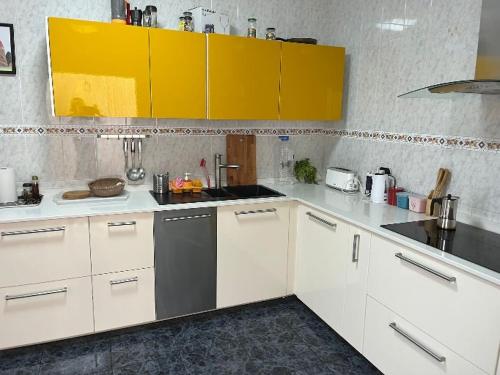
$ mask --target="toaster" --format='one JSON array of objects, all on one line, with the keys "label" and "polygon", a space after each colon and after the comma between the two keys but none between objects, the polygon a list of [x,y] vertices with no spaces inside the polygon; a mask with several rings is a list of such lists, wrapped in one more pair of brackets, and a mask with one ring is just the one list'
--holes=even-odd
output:
[{"label": "toaster", "polygon": [[358,180],[354,171],[348,169],[337,167],[331,167],[327,169],[326,180],[326,185],[333,188],[347,192],[355,192],[359,190]]}]

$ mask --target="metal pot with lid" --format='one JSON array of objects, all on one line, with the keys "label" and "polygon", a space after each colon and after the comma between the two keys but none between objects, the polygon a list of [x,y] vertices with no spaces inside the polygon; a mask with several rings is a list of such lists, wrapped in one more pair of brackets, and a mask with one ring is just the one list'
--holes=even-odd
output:
[{"label": "metal pot with lid", "polygon": [[450,230],[454,230],[456,227],[457,210],[458,206],[459,197],[448,194],[447,196],[439,198],[433,199],[433,202],[438,202],[441,206],[439,216],[437,220],[437,226],[442,229]]}]

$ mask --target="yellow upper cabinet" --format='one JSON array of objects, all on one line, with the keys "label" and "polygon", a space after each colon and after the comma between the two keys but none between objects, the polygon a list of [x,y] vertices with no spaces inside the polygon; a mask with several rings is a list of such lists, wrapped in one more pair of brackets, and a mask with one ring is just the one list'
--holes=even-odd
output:
[{"label": "yellow upper cabinet", "polygon": [[150,55],[152,110],[153,117],[160,118],[179,118],[202,119],[206,118],[206,34],[157,29],[150,29]]},{"label": "yellow upper cabinet", "polygon": [[58,116],[134,117],[151,117],[148,28],[144,28],[113,24],[56,18],[48,18],[48,28],[53,95],[54,114]]},{"label": "yellow upper cabinet", "polygon": [[241,119],[245,120],[274,119],[279,119],[279,90],[281,42],[255,39],[242,37],[213,34],[208,34],[208,102],[209,106],[208,117],[212,119]]},{"label": "yellow upper cabinet", "polygon": [[340,47],[321,46],[292,43],[282,43],[282,52],[280,107],[280,118],[284,120],[318,120],[331,121],[341,119],[342,115],[343,82],[344,72],[345,49]]}]

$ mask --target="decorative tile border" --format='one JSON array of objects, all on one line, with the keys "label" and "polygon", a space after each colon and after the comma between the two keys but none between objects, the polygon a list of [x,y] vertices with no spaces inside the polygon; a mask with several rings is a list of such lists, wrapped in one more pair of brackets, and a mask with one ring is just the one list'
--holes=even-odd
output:
[{"label": "decorative tile border", "polygon": [[487,151],[500,152],[500,140],[454,136],[447,136],[407,133],[397,133],[372,130],[349,130],[327,129],[323,132],[328,135],[343,138],[349,138],[374,141],[402,143],[417,145],[435,146],[447,148],[480,151]]},{"label": "decorative tile border", "polygon": [[87,126],[60,125],[56,126],[0,126],[0,135],[38,135],[59,136],[89,136],[119,134],[127,135],[134,134],[157,136],[224,136],[230,134],[270,136],[288,135],[293,136],[321,135],[362,140],[432,146],[467,150],[500,152],[500,140],[468,137],[431,135],[423,134],[386,132],[375,130],[351,130],[316,128],[218,128],[151,126],[125,126],[121,125],[107,126]]},{"label": "decorative tile border", "polygon": [[0,127],[0,135],[46,135],[89,136],[119,134],[128,135],[132,134],[168,136],[222,136],[230,134],[272,136],[287,135],[301,136],[302,135],[319,135],[324,134],[324,129],[320,128],[213,128],[154,126],[125,126],[121,125],[107,126],[86,126],[58,125],[56,126],[41,126],[37,127],[25,126],[12,126]]}]

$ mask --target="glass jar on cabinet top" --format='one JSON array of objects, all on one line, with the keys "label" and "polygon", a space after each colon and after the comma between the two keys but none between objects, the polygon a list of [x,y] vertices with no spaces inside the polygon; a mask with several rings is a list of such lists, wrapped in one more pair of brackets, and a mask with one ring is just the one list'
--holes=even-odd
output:
[{"label": "glass jar on cabinet top", "polygon": [[270,27],[266,29],[266,36],[265,34],[266,40],[276,40],[276,29],[272,27]]},{"label": "glass jar on cabinet top", "polygon": [[185,27],[185,20],[184,16],[180,16],[182,17],[179,17],[178,28],[179,31],[184,31]]},{"label": "glass jar on cabinet top", "polygon": [[192,15],[192,12],[187,11],[183,13],[184,19],[184,31],[191,32],[195,31],[194,30],[194,23]]},{"label": "glass jar on cabinet top", "polygon": [[248,29],[247,36],[250,38],[256,38],[257,36],[257,19],[255,18],[249,18],[248,21]]}]

